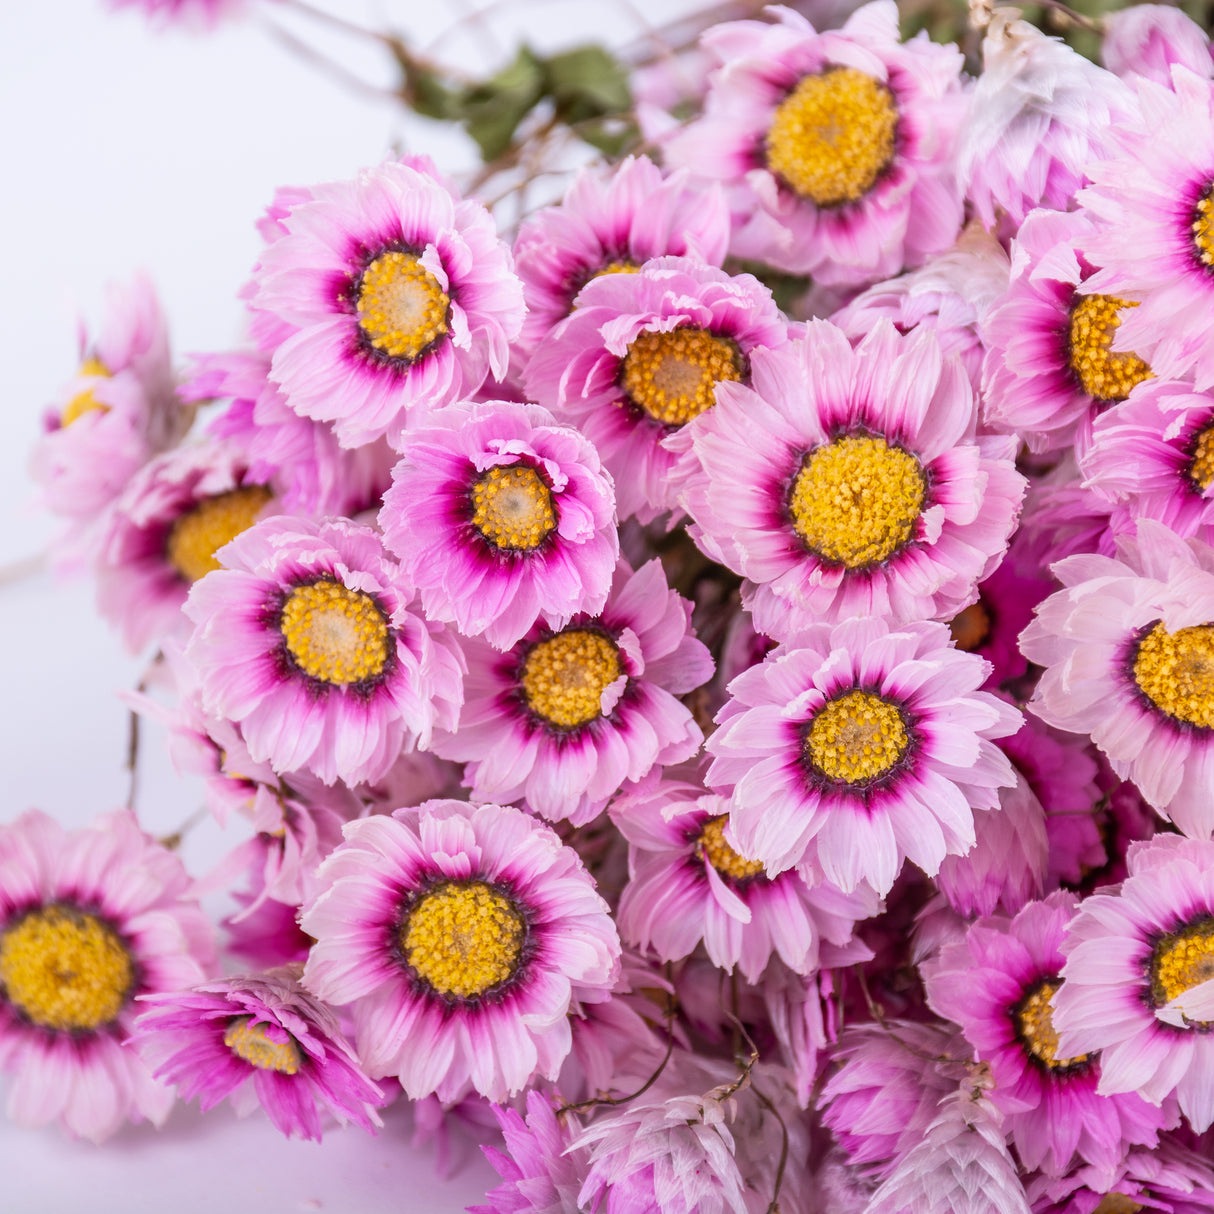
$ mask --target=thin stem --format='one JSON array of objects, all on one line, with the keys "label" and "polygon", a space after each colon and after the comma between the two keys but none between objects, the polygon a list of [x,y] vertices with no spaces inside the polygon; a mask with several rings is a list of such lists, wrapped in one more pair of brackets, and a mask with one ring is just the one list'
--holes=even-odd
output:
[{"label": "thin stem", "polygon": [[366,27],[311,4],[304,0],[278,0],[286,7],[291,8],[307,17],[357,37],[382,42],[388,41],[388,37],[378,31]]},{"label": "thin stem", "polygon": [[47,558],[45,553],[38,553],[28,557],[22,558],[0,568],[0,587],[18,583],[43,571],[46,566]]},{"label": "thin stem", "polygon": [[343,86],[376,99],[398,101],[398,95],[394,90],[372,84],[348,69],[343,65],[323,54],[281,25],[273,21],[267,21],[267,28],[290,52],[316,67]]},{"label": "thin stem", "polygon": [[752,1084],[751,1090],[762,1105],[770,1111],[780,1125],[782,1134],[782,1145],[773,1187],[772,1199],[765,1214],[779,1214],[779,1194],[784,1178],[788,1159],[790,1140],[787,1124],[773,1102]]},{"label": "thin stem", "polygon": [[[129,776],[126,806],[135,812],[138,787],[138,761],[140,737],[140,726],[139,715],[133,707],[128,712],[128,740],[125,766]],[[142,679],[136,688],[142,693],[147,688]]]},{"label": "thin stem", "polygon": [[181,844],[185,837],[197,824],[208,816],[208,811],[205,806],[191,813],[176,830],[169,834],[161,837],[158,841],[160,845],[170,850],[176,850]]},{"label": "thin stem", "polygon": [[[675,1012],[674,996],[669,994],[667,1012],[667,1043],[665,1052],[661,1061],[656,1069],[640,1087],[626,1096],[614,1097],[597,1097],[574,1103],[562,1105],[556,1110],[558,1114],[577,1112],[600,1105],[615,1107],[639,1098],[657,1082],[672,1056],[674,1044]],[[672,968],[669,963],[665,966],[668,983],[671,979]]]},{"label": "thin stem", "polygon": [[889,1025],[880,1006],[875,1002],[870,993],[865,975],[861,966],[854,966],[869,1013],[878,1024],[895,1042],[912,1055],[924,1061],[935,1063],[956,1061],[947,1055],[940,1054],[934,1055],[923,1052],[902,1039]]}]

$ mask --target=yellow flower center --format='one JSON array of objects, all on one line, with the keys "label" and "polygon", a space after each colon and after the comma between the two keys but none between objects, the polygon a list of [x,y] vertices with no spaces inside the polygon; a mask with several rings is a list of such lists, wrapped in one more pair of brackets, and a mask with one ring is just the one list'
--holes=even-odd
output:
[{"label": "yellow flower center", "polygon": [[974,652],[991,638],[992,622],[990,614],[983,602],[979,600],[963,609],[950,623],[950,630],[953,642],[958,649],[968,652]]},{"label": "yellow flower center", "polygon": [[881,436],[849,435],[808,452],[792,485],[789,503],[793,529],[813,553],[853,570],[884,562],[903,548],[912,539],[926,496],[926,481],[917,457],[899,447],[891,446]]},{"label": "yellow flower center", "polygon": [[[1153,997],[1157,1008],[1171,1001],[1194,987],[1214,978],[1214,917],[1206,916],[1175,932],[1163,936],[1154,947],[1149,965]],[[1193,1021],[1204,1025],[1214,1022]]]},{"label": "yellow flower center", "polygon": [[293,589],[282,607],[280,629],[291,657],[303,673],[323,682],[342,686],[367,682],[382,675],[389,658],[389,630],[384,614],[372,596],[329,579],[323,579]]},{"label": "yellow flower center", "polygon": [[619,651],[613,641],[599,632],[575,628],[570,628],[531,647],[523,662],[521,683],[526,702],[532,711],[551,724],[561,728],[575,728],[601,716],[602,692],[621,675]]},{"label": "yellow flower center", "polygon": [[529,551],[536,549],[556,527],[557,519],[551,491],[535,469],[528,467],[515,465],[507,467],[494,467],[480,477],[472,488],[473,524],[487,542],[498,549]]},{"label": "yellow flower center", "polygon": [[1087,1054],[1069,1058],[1058,1058],[1057,1051],[1059,1038],[1052,1022],[1051,999],[1061,985],[1061,981],[1045,980],[1038,985],[1020,1002],[1014,1013],[1017,1030],[1021,1040],[1028,1051],[1035,1059],[1052,1069],[1068,1068],[1089,1061]]},{"label": "yellow flower center", "polygon": [[263,1022],[252,1023],[252,1017],[245,1016],[232,1019],[224,1035],[224,1044],[238,1057],[259,1069],[269,1070],[288,1075],[295,1075],[301,1067],[301,1054],[297,1043],[288,1035],[285,1042],[274,1042],[267,1037],[268,1025]]},{"label": "yellow flower center", "polygon": [[745,361],[734,342],[698,328],[684,327],[668,332],[642,331],[630,345],[622,361],[620,385],[633,403],[656,421],[672,426],[683,425],[713,406],[715,385],[720,381],[741,381],[746,371]]},{"label": "yellow flower center", "polygon": [[1112,402],[1124,400],[1136,385],[1153,376],[1149,365],[1133,353],[1111,351],[1111,344],[1120,322],[1121,310],[1138,306],[1135,302],[1111,296],[1096,294],[1081,297],[1070,310],[1068,334],[1069,363],[1083,390],[1097,401]]},{"label": "yellow flower center", "polygon": [[1123,1194],[1113,1192],[1105,1195],[1097,1207],[1093,1210],[1092,1214],[1138,1214],[1146,1207]]},{"label": "yellow flower center", "polygon": [[1138,687],[1151,703],[1169,717],[1201,729],[1214,729],[1214,625],[1200,625],[1169,632],[1158,622],[1139,641],[1132,665],[1133,677]]},{"label": "yellow flower center", "polygon": [[[67,427],[86,413],[93,411],[108,412],[109,406],[97,400],[92,389],[88,388],[74,396],[63,409],[60,420],[61,427]],[[90,357],[85,360],[78,373],[80,377],[89,376],[104,378],[112,377],[110,371],[98,359]]]},{"label": "yellow flower center", "polygon": [[468,998],[482,995],[510,979],[518,968],[526,933],[525,921],[512,899],[484,881],[448,881],[427,892],[409,912],[400,930],[400,942],[408,965],[440,995]]},{"label": "yellow flower center", "polygon": [[884,776],[898,764],[909,748],[910,740],[903,712],[898,706],[868,692],[853,690],[832,698],[813,717],[804,742],[806,756],[814,769],[830,781],[850,785],[863,785]]},{"label": "yellow flower center", "polygon": [[697,855],[710,864],[721,874],[739,882],[753,878],[764,872],[764,864],[759,861],[749,860],[740,855],[724,838],[724,830],[728,820],[727,814],[711,818],[705,823],[696,846]]},{"label": "yellow flower center", "polygon": [[1214,269],[1214,201],[1211,196],[1214,191],[1214,185],[1210,185],[1196,205],[1191,226],[1192,237],[1196,254],[1201,264],[1210,269]]},{"label": "yellow flower center", "polygon": [[777,109],[766,137],[766,156],[769,169],[798,194],[822,208],[859,200],[873,187],[894,156],[899,113],[891,90],[883,83],[852,67],[832,67],[818,74],[804,77]]},{"label": "yellow flower center", "polygon": [[218,550],[252,525],[272,496],[270,489],[260,485],[249,485],[202,500],[173,523],[167,539],[165,552],[169,562],[188,584],[221,567],[215,555]]},{"label": "yellow flower center", "polygon": [[415,254],[389,250],[376,258],[365,269],[358,284],[356,308],[360,329],[371,346],[385,355],[411,362],[419,358],[448,332],[449,297]]},{"label": "yellow flower center", "polygon": [[1214,480],[1214,425],[1210,425],[1198,433],[1193,445],[1193,451],[1187,474],[1190,480],[1198,490],[1204,492]]},{"label": "yellow flower center", "polygon": [[68,905],[50,905],[24,916],[0,936],[0,994],[29,1021],[45,1028],[65,1032],[95,1031],[114,1021],[130,999],[136,974],[131,954],[114,929],[98,917]]}]

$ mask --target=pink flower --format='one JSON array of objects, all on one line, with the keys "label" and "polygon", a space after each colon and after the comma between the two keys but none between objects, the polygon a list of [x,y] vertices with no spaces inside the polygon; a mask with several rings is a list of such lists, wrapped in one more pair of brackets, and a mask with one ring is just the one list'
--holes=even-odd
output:
[{"label": "pink flower", "polygon": [[1012,467],[1013,440],[974,437],[974,405],[968,379],[957,359],[942,360],[935,338],[923,328],[904,338],[883,318],[855,350],[840,331],[825,321],[810,321],[805,338],[753,354],[751,385],[721,384],[716,407],[690,426],[694,449],[707,479],[687,496],[697,542],[706,553],[751,580],[742,595],[758,630],[781,640],[814,622],[872,615],[896,621],[952,617],[975,596],[976,585],[998,565],[1017,515],[1025,481]]},{"label": "pink flower", "polygon": [[581,825],[597,815],[623,783],[642,779],[656,764],[673,764],[691,757],[699,748],[703,737],[689,710],[675,698],[700,686],[712,675],[712,660],[705,646],[690,631],[690,604],[668,588],[660,562],[653,560],[634,573],[623,561],[616,568],[609,598],[598,614],[578,613],[561,630],[537,626],[517,645],[503,655],[478,642],[464,643],[469,670],[459,730],[436,735],[434,748],[441,756],[468,763],[465,776],[475,798],[508,802],[524,798],[530,808],[545,817]]},{"label": "pink flower", "polygon": [[210,928],[196,901],[187,897],[191,883],[178,858],[143,834],[128,810],[105,815],[88,828],[69,833],[44,814],[32,810],[0,830],[0,1070],[14,1075],[8,1098],[8,1115],[22,1125],[39,1126],[58,1119],[73,1134],[99,1143],[127,1121],[164,1122],[174,1096],[126,1044],[138,1009],[135,1000],[138,995],[179,989],[204,980],[216,964]]},{"label": "pink flower", "polygon": [[991,740],[1016,732],[1021,714],[995,697],[977,690],[985,679],[986,663],[950,648],[947,628],[933,623],[908,624],[897,630],[876,618],[809,628],[730,684],[732,699],[718,716],[719,727],[706,744],[714,759],[708,778],[713,788],[729,793],[731,840],[742,855],[763,862],[770,876],[799,865],[812,877],[851,891],[865,881],[881,896],[889,891],[906,857],[933,876],[946,855],[963,855],[975,842],[973,809],[996,809],[999,789],[1015,782],[1011,766]]},{"label": "pink flower", "polygon": [[423,805],[349,824],[345,841],[320,868],[321,895],[304,910],[300,926],[317,938],[304,973],[304,985],[332,1004],[352,1005],[359,1056],[371,1076],[396,1074],[411,1099],[435,1093],[443,1100],[455,1099],[469,1087],[500,1103],[537,1076],[554,1079],[570,1047],[570,1004],[608,998],[618,972],[619,944],[610,914],[573,850],[562,845],[551,830],[517,809],[434,800]]},{"label": "pink flower", "polygon": [[712,409],[717,385],[749,380],[751,354],[759,348],[784,345],[788,328],[767,287],[750,274],[732,275],[689,258],[662,257],[643,264],[635,274],[602,275],[585,286],[573,314],[557,326],[529,360],[524,380],[529,393],[588,435],[615,479],[620,518],[636,515],[643,522],[678,506],[682,489],[699,471],[688,449],[686,423]]},{"label": "pink flower", "polygon": [[820,33],[801,15],[783,6],[770,10],[775,22],[740,21],[713,26],[702,41],[721,65],[710,79],[704,115],[666,145],[668,162],[702,176],[745,186],[746,198],[734,206],[740,217],[731,252],[827,283],[860,283],[891,276],[952,244],[961,225],[962,207],[951,164],[956,128],[966,102],[960,86],[960,54],[923,38],[901,44],[894,3],[876,0],[853,13],[841,30]]},{"label": "pink flower", "polygon": [[418,589],[428,618],[454,623],[465,636],[483,635],[497,649],[512,646],[539,621],[562,628],[577,611],[596,613],[604,605],[618,553],[612,482],[592,444],[575,430],[557,424],[550,413],[536,405],[495,401],[449,407],[408,433],[379,517],[387,546],[400,557],[404,571]]},{"label": "pink flower", "polygon": [[401,439],[409,413],[469,397],[491,372],[499,381],[507,371],[508,343],[517,336],[524,314],[521,285],[512,272],[510,251],[498,240],[491,217],[479,202],[460,200],[425,161],[388,163],[363,171],[354,181],[319,185],[280,220],[286,232],[263,250],[251,305],[274,316],[293,331],[273,352],[270,378],[280,385],[291,408],[304,417],[331,422],[342,445],[359,446],[385,435],[394,443]]},{"label": "pink flower", "polygon": [[1119,76],[1132,80],[1134,76],[1144,76],[1165,87],[1171,88],[1171,64],[1179,63],[1198,75],[1214,76],[1214,62],[1207,33],[1194,20],[1178,8],[1165,4],[1139,4],[1105,14],[1101,56],[1107,68]]},{"label": "pink flower", "polygon": [[176,993],[146,996],[142,1001],[152,1006],[138,1020],[131,1044],[159,1078],[173,1084],[186,1101],[197,1096],[202,1112],[229,1098],[238,1115],[245,1116],[259,1106],[285,1136],[322,1140],[321,1111],[343,1124],[354,1123],[369,1131],[382,1124],[375,1110],[385,1095],[364,1073],[333,1012],[298,984],[296,966],[199,985]]},{"label": "pink flower", "polygon": [[237,537],[222,553],[226,567],[208,575],[193,587],[185,609],[196,628],[186,653],[198,670],[200,703],[207,714],[237,723],[252,758],[283,774],[304,768],[328,784],[340,779],[351,785],[383,777],[405,747],[426,746],[436,723],[453,728],[462,696],[462,663],[449,636],[414,612],[412,588],[371,529],[340,519],[319,523],[276,516]]}]

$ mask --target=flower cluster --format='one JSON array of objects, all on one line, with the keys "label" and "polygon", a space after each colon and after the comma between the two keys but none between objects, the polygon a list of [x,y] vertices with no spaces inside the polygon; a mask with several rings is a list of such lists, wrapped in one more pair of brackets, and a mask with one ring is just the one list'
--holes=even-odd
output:
[{"label": "flower cluster", "polygon": [[0,829],[0,1056],[13,1116],[100,1140],[125,1120],[162,1120],[174,1096],[264,1113],[282,1133],[318,1139],[328,1121],[374,1129],[394,1095],[443,1109],[488,1102],[501,1129],[485,1212],[1088,1213],[1214,1210],[1214,1168],[1200,1150],[1214,1119],[1214,128],[1214,63],[1206,36],[1176,10],[1139,9],[1110,21],[1102,68],[1003,9],[989,13],[976,80],[957,47],[899,37],[893,0],[872,0],[829,30],[782,6],[704,32],[692,113],[643,114],[664,156],[605,158],[510,233],[421,156],[386,161],[347,180],[279,190],[259,228],[265,242],[243,290],[248,341],[172,371],[164,318],[145,280],[117,292],[33,459],[47,505],[68,521],[56,552],[96,575],[99,608],[158,677],[132,704],[168,722],[180,766],[204,774],[210,812],[247,830],[220,870],[236,888],[226,947],[255,969],[223,979],[186,871],[122,811],[71,837],[37,812]]}]

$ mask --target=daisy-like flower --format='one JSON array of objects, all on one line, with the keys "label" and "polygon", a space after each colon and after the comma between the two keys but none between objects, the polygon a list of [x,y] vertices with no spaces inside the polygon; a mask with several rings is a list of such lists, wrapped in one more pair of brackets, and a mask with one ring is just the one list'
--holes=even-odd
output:
[{"label": "daisy-like flower", "polygon": [[272,488],[251,476],[242,457],[215,442],[182,447],[153,459],[134,476],[113,507],[101,537],[97,563],[97,599],[100,612],[120,629],[128,649],[137,653],[149,644],[189,630],[181,611],[192,584],[220,566],[215,552],[256,522],[272,501]]},{"label": "daisy-like flower", "polygon": [[1054,727],[1090,736],[1120,777],[1132,779],[1148,802],[1189,836],[1208,837],[1214,828],[1214,811],[1209,794],[1214,772],[1214,550],[1196,540],[1183,541],[1161,524],[1141,519],[1136,538],[1121,537],[1116,559],[1095,555],[1074,555],[1052,566],[1064,589],[1047,599],[1022,635],[1021,648],[1029,659],[1045,667],[1029,709]]},{"label": "daisy-like flower", "polygon": [[292,410],[278,387],[267,379],[271,361],[267,354],[237,351],[197,356],[191,375],[180,391],[187,401],[210,401],[231,397],[231,404],[208,424],[209,433],[241,453],[248,466],[250,480],[273,486],[282,511],[304,515],[356,514],[378,504],[388,484],[397,456],[383,439],[352,449],[341,447],[330,425],[310,420]]},{"label": "daisy-like flower", "polygon": [[146,996],[141,1002],[152,1007],[139,1017],[131,1043],[157,1077],[174,1085],[183,1099],[198,1097],[202,1112],[229,1098],[237,1114],[243,1117],[260,1106],[284,1136],[322,1140],[322,1111],[342,1124],[353,1123],[369,1131],[382,1124],[375,1110],[383,1101],[383,1091],[365,1075],[332,1010],[298,985],[298,967],[286,967],[261,974],[235,977],[174,993]]},{"label": "daisy-like flower", "polygon": [[80,528],[89,533],[89,527],[122,491],[132,475],[146,460],[176,443],[188,428],[193,414],[175,397],[166,319],[151,282],[140,275],[128,285],[111,285],[107,292],[105,323],[92,339],[81,325],[79,333],[80,368],[60,400],[43,415],[44,434],[31,455],[31,472],[42,487],[42,499],[49,510],[73,520],[72,540]]},{"label": "daisy-like flower", "polygon": [[1027,1195],[1032,1205],[1033,1214],[1136,1214],[1140,1211],[1149,1211],[1153,1214],[1205,1214],[1214,1208],[1214,1169],[1207,1160],[1171,1141],[1165,1139],[1156,1150],[1135,1148],[1128,1151],[1111,1179],[1106,1169],[1089,1165],[1077,1168],[1065,1177],[1055,1178],[1042,1174],[1032,1177],[1026,1184]]},{"label": "daisy-like flower", "polygon": [[1019,9],[996,7],[983,43],[983,70],[976,83],[960,137],[957,173],[976,212],[989,229],[1003,216],[1017,226],[1035,206],[1058,211],[1066,210],[1077,190],[1085,183],[1086,164],[1105,151],[1111,129],[1135,116],[1134,97],[1125,84],[1066,45],[1019,18]]},{"label": "daisy-like flower", "polygon": [[1091,447],[1083,454],[1082,465],[1089,487],[1120,504],[1129,519],[1149,518],[1158,520],[1182,537],[1195,536],[1208,544],[1214,542],[1214,394],[1195,392],[1189,382],[1153,379],[1137,387],[1129,399],[1104,413],[1093,425]]},{"label": "daisy-like flower", "polygon": [[987,424],[1023,437],[1033,452],[1046,452],[1086,443],[1093,419],[1111,404],[1125,399],[1133,388],[1151,376],[1151,367],[1135,354],[1113,349],[1119,327],[1135,304],[1127,299],[1097,294],[1080,294],[1080,287],[1094,272],[1081,251],[1100,228],[1087,213],[1038,210],[1027,216],[1012,245],[1012,279],[1004,297],[997,301],[981,327],[987,352],[983,375],[983,412]]},{"label": "daisy-like flower", "polygon": [[1124,78],[1144,76],[1166,87],[1171,87],[1171,64],[1179,63],[1198,75],[1214,78],[1214,66],[1209,39],[1202,27],[1180,9],[1168,4],[1138,4],[1104,15],[1104,37],[1101,48],[1101,57],[1107,69]]},{"label": "daisy-like flower", "polygon": [[1014,439],[975,437],[972,390],[959,360],[942,360],[936,338],[922,328],[904,338],[883,318],[855,351],[842,332],[824,320],[810,322],[806,337],[753,355],[751,385],[720,384],[715,407],[692,424],[692,442],[707,479],[687,495],[698,544],[711,556],[752,581],[742,594],[758,630],[781,640],[813,622],[871,615],[898,621],[951,617],[975,597],[977,583],[998,565],[1017,515],[1025,481],[1013,468]]},{"label": "daisy-like flower", "polygon": [[768,879],[760,862],[745,859],[727,838],[728,801],[693,784],[664,779],[643,790],[616,798],[611,807],[611,818],[630,843],[630,874],[620,902],[618,921],[623,938],[641,948],[650,948],[663,960],[681,960],[702,942],[713,964],[728,971],[738,968],[748,982],[756,983],[774,952],[797,973],[809,974],[818,968],[822,939],[841,947],[851,940],[856,922],[878,913],[879,899],[864,885],[849,895],[825,885],[812,889],[794,869]]},{"label": "daisy-like flower", "polygon": [[559,629],[578,611],[598,612],[605,601],[619,550],[612,482],[592,444],[574,429],[558,425],[550,413],[536,405],[496,401],[449,407],[406,436],[403,457],[397,465],[379,517],[386,542],[419,590],[428,618],[453,622],[464,636],[482,635],[499,649],[513,645],[539,620]]},{"label": "daisy-like flower", "polygon": [[563,846],[551,830],[517,808],[433,801],[348,824],[345,841],[319,869],[322,894],[304,910],[300,926],[316,938],[304,975],[304,985],[332,1004],[352,1005],[358,1053],[372,1077],[395,1074],[413,1100],[435,1092],[441,1100],[456,1099],[470,1087],[500,1103],[537,1076],[554,1079],[572,1043],[568,1016],[572,1003],[608,999],[619,969],[619,942],[609,911],[573,849]]},{"label": "daisy-like flower", "polygon": [[710,79],[704,115],[666,145],[668,162],[698,175],[746,186],[745,222],[735,232],[732,251],[826,283],[861,283],[889,277],[952,244],[961,226],[962,203],[950,168],[956,128],[965,101],[960,88],[961,58],[956,48],[933,44],[923,37],[905,45],[899,41],[897,7],[889,0],[876,0],[853,13],[841,30],[818,33],[803,16],[784,6],[770,9],[774,22],[741,21],[713,26],[702,43],[722,64]]},{"label": "daisy-like flower", "polygon": [[421,406],[434,408],[472,395],[490,372],[500,381],[508,365],[508,343],[517,336],[525,313],[521,285],[513,273],[510,251],[497,237],[492,218],[480,203],[461,199],[421,160],[410,163],[387,163],[364,171],[352,182],[318,185],[280,221],[287,231],[263,250],[251,303],[295,330],[274,352],[270,376],[283,390],[291,407],[302,416],[331,423],[342,445],[359,446],[385,435],[395,443],[407,425],[407,414]]},{"label": "daisy-like flower", "polygon": [[1115,1169],[1129,1144],[1155,1146],[1159,1129],[1169,1128],[1168,1114],[1131,1093],[1112,1097],[1096,1094],[1102,1063],[1092,1054],[1065,1056],[1059,1051],[1051,1001],[1063,984],[1060,976],[1065,960],[1061,949],[1079,900],[1071,893],[1058,893],[1026,907],[1012,919],[985,919],[971,925],[961,941],[947,946],[921,969],[930,1007],[960,1026],[977,1059],[990,1064],[994,1082],[989,1099],[1004,1115],[1004,1125],[1025,1168],[1060,1175],[1069,1169],[1074,1154],[1105,1169]]},{"label": "daisy-like flower", "polygon": [[1214,1000],[1214,842],[1166,835],[1130,847],[1127,856],[1129,875],[1111,894],[1099,890],[1084,901],[1061,946],[1066,956],[1062,987],[1053,1000],[1053,1021],[1059,1053],[1069,1057],[1101,1051],[1100,1094],[1136,1093],[1158,1106],[1174,1094],[1191,1127],[1200,1134],[1214,1121]]},{"label": "daisy-like flower", "polygon": [[1099,270],[1083,284],[1084,293],[1100,293],[1134,302],[1139,306],[1123,313],[1113,349],[1141,353],[1162,378],[1192,378],[1199,389],[1214,386],[1214,334],[1200,319],[1214,303],[1214,82],[1175,64],[1172,69],[1172,89],[1143,78],[1136,82],[1142,118],[1113,128],[1119,151],[1110,158],[1087,166],[1093,184],[1078,195],[1081,203],[1104,223],[1086,243],[1085,252]]},{"label": "daisy-like flower", "polygon": [[710,679],[714,665],[706,648],[690,631],[691,604],[667,586],[661,563],[654,559],[634,573],[624,561],[617,565],[609,598],[599,614],[579,613],[559,630],[537,625],[516,647],[502,654],[472,640],[463,645],[469,668],[459,730],[435,735],[434,748],[440,756],[468,763],[465,776],[475,798],[508,802],[523,798],[531,809],[548,818],[583,824],[595,816],[624,782],[641,780],[657,764],[675,764],[691,757],[699,749],[703,736],[689,709],[676,699]]},{"label": "daisy-like flower", "polygon": [[689,258],[665,257],[644,264],[636,274],[601,276],[582,289],[575,312],[556,328],[528,362],[525,380],[529,394],[581,429],[594,444],[615,479],[620,518],[636,515],[643,522],[678,506],[681,489],[697,464],[686,456],[685,424],[712,408],[716,385],[748,380],[751,354],[758,348],[784,345],[788,328],[767,287],[748,273],[734,276]]},{"label": "daisy-like flower", "polygon": [[88,828],[70,833],[44,814],[32,810],[0,831],[0,1070],[14,1075],[8,1098],[8,1115],[23,1125],[39,1126],[58,1119],[73,1134],[100,1142],[128,1120],[163,1123],[174,1096],[126,1044],[138,1010],[138,995],[181,989],[207,979],[215,961],[209,924],[196,902],[187,897],[191,882],[178,858],[143,834],[128,811],[105,815]]},{"label": "daisy-like flower", "polygon": [[933,876],[946,855],[963,855],[975,842],[973,810],[998,808],[998,789],[1015,783],[1011,764],[991,740],[1016,732],[1022,718],[1017,710],[979,689],[986,677],[987,663],[950,647],[947,627],[932,623],[909,624],[896,631],[878,618],[811,627],[736,679],[706,748],[715,756],[708,778],[713,788],[730,792],[731,840],[742,855],[763,863],[771,876],[797,865],[847,892],[866,881],[882,896],[889,891],[906,857]]},{"label": "daisy-like flower", "polygon": [[205,713],[237,723],[253,760],[270,764],[279,774],[305,769],[327,783],[373,781],[385,775],[403,749],[426,745],[435,724],[453,728],[460,704],[462,664],[454,644],[440,625],[430,623],[413,610],[413,589],[372,530],[340,518],[318,523],[283,516],[267,519],[237,537],[223,552],[224,567],[194,585],[184,610],[196,626],[186,654],[198,671],[200,700]]},{"label": "daisy-like flower", "polygon": [[519,343],[528,354],[539,345],[551,328],[573,311],[575,297],[585,284],[599,275],[636,272],[645,261],[666,255],[689,256],[718,267],[725,258],[730,234],[730,213],[719,187],[692,186],[686,171],[666,175],[649,159],[629,157],[606,172],[588,167],[577,176],[559,206],[542,209],[524,220],[514,246],[516,269],[522,281],[528,310]]}]

